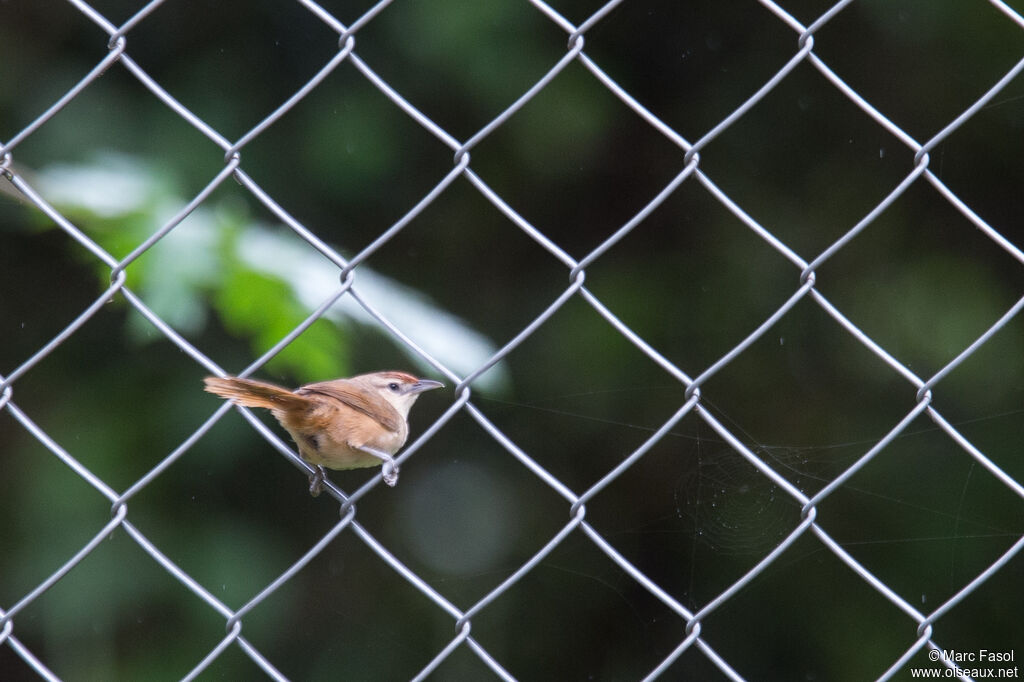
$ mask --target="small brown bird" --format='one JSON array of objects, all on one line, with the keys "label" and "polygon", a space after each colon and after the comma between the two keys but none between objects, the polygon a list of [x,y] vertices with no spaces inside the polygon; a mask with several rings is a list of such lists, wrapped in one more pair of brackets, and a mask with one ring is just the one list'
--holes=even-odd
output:
[{"label": "small brown bird", "polygon": [[398,470],[392,457],[405,443],[408,435],[408,413],[421,392],[443,387],[440,382],[418,378],[403,372],[383,371],[343,379],[307,384],[293,391],[270,383],[242,378],[209,376],[205,380],[205,390],[244,406],[267,408],[293,438],[303,459],[317,469],[310,479],[310,492],[314,497],[320,493],[325,474],[324,467],[340,470],[383,465],[384,482],[393,487],[397,481]]}]

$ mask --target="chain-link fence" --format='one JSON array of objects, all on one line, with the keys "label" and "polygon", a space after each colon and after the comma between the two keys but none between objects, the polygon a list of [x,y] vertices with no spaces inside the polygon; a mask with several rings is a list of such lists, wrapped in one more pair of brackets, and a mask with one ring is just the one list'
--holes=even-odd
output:
[{"label": "chain-link fence", "polygon": [[[1019,417],[1022,338],[1019,191],[967,192],[957,186],[985,156],[978,139],[1009,154],[1008,166],[986,172],[1020,180],[1021,71],[1024,70],[1024,16],[1000,0],[961,2],[954,9],[912,2],[908,10],[851,1],[815,9],[768,1],[720,9],[614,1],[585,11],[536,0],[499,4],[555,54],[530,57],[544,69],[498,86],[491,71],[484,79],[493,91],[471,95],[502,104],[472,128],[422,91],[467,87],[377,68],[396,44],[380,45],[374,27],[396,20],[396,35],[414,43],[420,29],[417,19],[446,3],[383,2],[358,10],[304,0],[245,6],[231,13],[261,12],[276,22],[304,22],[298,51],[315,75],[283,95],[260,80],[269,45],[250,46],[250,70],[229,75],[216,96],[225,100],[252,98],[257,122],[237,137],[206,121],[218,108],[189,98],[217,83],[188,83],[169,69],[157,76],[134,58],[180,43],[182,52],[160,64],[203,59],[203,10],[175,0],[155,0],[115,21],[119,9],[75,0],[53,6],[44,28],[73,37],[99,56],[74,84],[55,86],[11,66],[0,88],[33,115],[0,118],[0,167],[9,193],[42,222],[48,240],[37,261],[9,264],[10,288],[1,295],[25,304],[7,311],[7,335],[39,318],[51,338],[3,368],[1,401],[9,447],[2,454],[7,484],[0,514],[8,533],[0,566],[0,644],[5,678],[83,674],[62,643],[93,627],[145,631],[155,619],[169,622],[107,653],[134,665],[106,670],[159,671],[182,677],[255,675],[253,664],[273,679],[349,676],[453,679],[538,677],[538,672],[629,679],[909,676],[912,670],[953,671],[953,677],[987,676],[986,670],[1016,670],[1011,659],[984,658],[1024,642],[1015,607],[1019,607],[1024,487],[1014,429]],[[260,375],[266,364],[345,306],[415,359],[424,374],[450,383],[449,401],[424,423],[416,416],[445,401],[429,393],[413,412],[413,437],[397,458],[403,477],[393,492],[368,473],[332,474],[328,495],[306,500],[304,477],[309,470],[271,421],[237,408],[254,430],[302,475],[260,469],[269,459],[258,442],[242,438],[230,404],[215,406],[197,381],[204,374]],[[287,238],[251,257],[265,271],[281,265],[281,278],[309,280],[327,268],[328,285],[315,290],[302,322],[278,333],[244,367],[221,367],[207,348],[226,348],[178,323],[174,276],[148,289],[138,273],[221,192],[241,190]],[[32,144],[54,134],[62,151],[112,122],[122,103],[100,84],[121,76],[138,82],[137,97],[172,114],[192,134],[189,152],[204,160],[183,163],[203,179],[191,199],[158,212],[166,217],[143,233],[99,234],[64,198],[72,176],[36,166]],[[408,145],[391,141],[381,164],[399,168],[423,156],[452,163],[412,191],[384,184],[350,190],[383,195],[396,217],[355,227],[343,240],[291,190],[275,191],[273,175],[287,173],[291,161],[248,151],[288,127],[303,107],[330,107],[326,93],[338,92],[341,100],[368,92],[387,104],[384,115],[430,139]],[[615,184],[647,167],[660,179],[637,190],[647,199],[618,213],[613,228],[579,232],[602,235],[590,244],[533,207],[531,216],[519,186],[556,186],[549,176],[509,179],[500,169],[515,143],[490,144],[568,80],[574,87],[600,90],[602,108],[633,121],[612,152],[615,168],[585,158],[578,166],[597,165]],[[152,364],[167,363],[188,376],[190,399],[176,393],[141,427],[153,440],[129,443],[131,474],[94,454],[118,448],[110,434],[135,419],[132,407],[114,399],[120,379],[90,388],[104,435],[69,436],[49,406],[62,399],[46,394],[116,332],[97,320],[124,303],[121,314],[144,318],[150,343],[173,344],[177,354],[140,349],[101,371],[161,377]],[[536,368],[533,398],[571,393],[561,376],[601,372],[600,364],[572,366],[566,375],[537,359],[570,357],[585,346],[623,346],[605,363],[643,365],[635,387],[642,415],[628,412],[632,397],[594,418],[596,435],[577,448],[573,431],[546,418],[578,417],[586,410],[501,397],[501,388],[480,389],[517,357]],[[879,31],[903,39],[935,28],[935,13],[963,29],[970,45],[1006,65],[931,84],[937,93],[921,105],[928,115],[913,116],[891,101],[909,62],[888,44],[848,44],[860,24],[828,33],[850,17],[872,15]],[[415,323],[394,292],[374,287],[370,267],[387,262],[386,250],[410,254],[428,247],[453,254],[450,261],[412,259],[391,271],[413,287],[454,278],[462,297],[486,299],[476,307],[503,323],[487,330],[498,342],[479,359],[452,359],[442,349],[453,340]],[[746,66],[759,65],[761,73],[715,65],[708,90],[729,94],[701,109],[683,86],[665,96],[665,82],[624,84],[620,75],[683,68],[689,43],[661,45],[660,28],[677,40],[676,29],[659,21],[698,23],[701,12],[742,16],[753,36],[788,44],[788,57],[775,63],[778,50],[746,46]],[[865,423],[846,416],[861,404],[888,406],[871,424],[887,424],[876,438],[837,445],[850,454],[823,465],[806,451],[794,458],[752,436],[750,423],[823,421],[818,404],[834,409],[829,420]],[[855,299],[830,294],[826,282],[857,277],[856,268],[890,257],[893,271],[914,260],[907,253],[932,242],[955,250],[937,276],[984,291],[997,282],[999,304],[900,282]],[[834,150],[783,131],[791,119],[825,99],[856,122],[839,124],[836,136],[877,150],[877,166],[849,164]],[[508,518],[531,518],[542,531],[520,536],[499,561],[480,560],[457,580],[409,549],[425,537],[434,557],[470,551],[461,543],[514,543]],[[285,533],[290,550],[250,556],[254,573],[245,578],[196,567],[195,554],[216,554],[240,536]],[[900,527],[900,515],[941,517],[947,542],[903,529],[913,537],[859,536],[843,525],[863,516],[864,481],[887,479],[885,491],[865,493],[884,525]],[[850,375],[886,375],[853,394],[812,377],[805,404],[791,398],[779,377],[805,375],[816,364],[857,363]],[[62,289],[63,254],[70,250],[110,281],[73,309],[50,300],[79,300],[82,291],[46,294],[37,281]],[[769,209],[757,195],[782,193],[772,172],[796,184],[792,166],[814,160],[802,197],[826,196],[825,205]],[[239,503],[253,515],[244,528],[228,524],[189,540],[189,524],[218,523],[194,499],[228,488],[226,508]],[[706,215],[734,224],[732,237],[709,232],[682,257],[647,234],[639,235],[667,211],[657,230],[698,233]],[[501,33],[500,19],[480,20],[480,6],[462,5],[444,17],[455,54],[467,32]],[[506,240],[523,236],[535,273],[508,257],[515,295],[503,298],[479,272],[501,272]],[[629,515],[666,490],[673,500],[668,517],[697,519],[688,531],[660,526],[647,515],[638,534]],[[898,544],[922,572],[940,575],[940,598],[878,556],[877,545]],[[619,610],[588,612],[588,591],[545,585],[545,571],[555,570],[612,594]],[[937,339],[936,355],[892,334],[864,311],[892,308],[906,321],[911,339]],[[875,83],[844,74],[859,50],[893,50]],[[722,280],[749,279],[751,288],[784,294],[769,305],[747,306],[723,294]],[[455,466],[488,451],[509,480],[498,489]],[[446,221],[487,222],[469,245],[469,228],[429,234],[417,228],[431,210],[443,210]],[[802,367],[769,371],[756,348],[808,343],[795,350]],[[458,63],[463,72],[515,63],[520,34],[495,42],[494,63]],[[558,122],[545,107],[528,134],[538,155],[545,144],[562,149],[562,127],[545,137],[536,130]],[[75,106],[93,108],[93,127],[53,134],[54,123]],[[971,61],[964,47],[922,40],[922,59]],[[927,308],[973,321],[969,338],[945,333],[944,322],[912,312]],[[874,174],[870,202],[842,199],[838,186],[858,184],[845,174]],[[406,535],[392,533],[405,507],[440,509]],[[809,156],[768,151],[771,169],[755,149],[776,132]],[[346,158],[323,130],[305,131],[314,156]],[[451,217],[449,209],[437,209],[455,192],[469,192],[478,214]],[[569,126],[595,115],[572,100],[573,89],[557,94]],[[710,341],[701,356],[673,351],[681,329]],[[72,494],[109,507],[109,518],[71,510],[61,499]],[[707,542],[727,560],[705,564],[708,574],[694,568],[698,555],[680,550]],[[708,520],[760,489],[755,510],[731,520]],[[462,497],[507,491],[508,505],[459,507]],[[248,451],[219,470],[204,442]],[[75,579],[90,564],[113,582],[93,593]],[[600,649],[576,647],[581,630],[610,651],[630,650],[602,668]],[[910,232],[907,241],[867,242],[867,255],[843,262],[869,235]],[[980,494],[996,519],[975,527],[967,510]],[[175,255],[184,262],[208,258],[217,237]],[[920,460],[899,451],[910,435],[927,433]],[[940,478],[938,512],[913,498]],[[965,132],[995,107],[1017,126],[984,122],[983,131]],[[136,193],[93,176],[82,192]],[[140,597],[134,582],[175,583],[158,597]],[[257,469],[266,489],[247,480],[235,490],[233,468]],[[279,503],[295,511],[294,517],[260,518],[259,506]],[[350,668],[355,649],[368,649],[379,666]],[[16,519],[36,518],[53,536],[19,530]],[[413,644],[396,621],[432,628]],[[722,32],[701,29],[701,49],[716,50]],[[735,371],[739,388],[716,391],[714,378]],[[280,642],[306,641],[315,666]],[[685,303],[705,295],[712,300],[708,319]],[[582,224],[606,209],[600,198],[588,197],[596,212],[578,208]],[[1010,435],[999,440],[990,419],[1005,413]],[[24,10],[17,2],[0,6],[0,24]],[[56,361],[63,349],[83,342],[82,356]],[[741,167],[755,177],[737,186],[728,168]],[[628,52],[615,49],[622,34],[639,32]],[[510,602],[534,604],[530,615],[510,615]],[[325,520],[330,496],[340,504],[340,519]],[[960,410],[959,396],[978,401],[980,413]],[[751,121],[762,121],[750,135],[726,142]],[[33,384],[48,362],[59,378]],[[25,480],[39,480],[45,493],[25,495]],[[327,586],[313,596],[299,594],[295,584]],[[711,328],[719,322],[732,340],[725,347]],[[131,141],[145,155],[150,129]],[[91,489],[84,492],[63,478],[70,471]],[[945,151],[962,134],[969,152]],[[265,305],[256,277],[248,285],[257,303]],[[823,648],[843,653],[811,664]],[[169,654],[153,640],[180,640]],[[41,558],[26,564],[24,550],[33,546]],[[310,258],[288,274],[288,258]],[[740,486],[731,487],[731,471],[743,468]],[[681,195],[703,208],[673,206]],[[946,212],[940,221],[915,207]],[[741,548],[721,534],[742,534]],[[789,515],[766,516],[782,503]],[[276,98],[275,105],[258,115],[259,105]],[[662,533],[656,545],[637,538]],[[999,396],[1007,402],[986,402],[976,396]]]}]

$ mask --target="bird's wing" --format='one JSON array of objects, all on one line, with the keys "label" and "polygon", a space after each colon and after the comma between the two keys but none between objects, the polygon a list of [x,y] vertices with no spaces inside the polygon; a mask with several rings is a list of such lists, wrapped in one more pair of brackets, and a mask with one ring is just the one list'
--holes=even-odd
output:
[{"label": "bird's wing", "polygon": [[392,405],[385,400],[376,396],[368,395],[361,389],[347,385],[344,381],[336,380],[305,385],[295,392],[300,395],[313,394],[335,399],[357,411],[366,415],[391,432],[399,431],[402,418]]}]

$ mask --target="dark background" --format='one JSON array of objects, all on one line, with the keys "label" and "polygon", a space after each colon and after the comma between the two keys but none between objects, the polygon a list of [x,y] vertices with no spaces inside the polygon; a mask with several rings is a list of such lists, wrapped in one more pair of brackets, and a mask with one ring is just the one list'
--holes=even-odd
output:
[{"label": "dark background", "polygon": [[[817,273],[817,288],[858,327],[921,378],[932,376],[1002,316],[1024,292],[1024,265],[989,239],[922,178]],[[701,152],[701,169],[742,209],[808,262],[863,218],[912,170],[914,153],[805,63]],[[618,318],[693,378],[745,338],[798,289],[800,271],[691,179],[586,272],[586,285]],[[811,496],[861,456],[914,407],[916,388],[859,343],[808,297],[703,387],[704,406],[777,472]],[[1000,557],[1024,530],[1023,502],[923,416],[818,508],[818,522],[852,556],[916,609],[929,614]],[[698,610],[749,570],[800,522],[799,506],[692,414],[587,506],[587,520],[631,562],[687,608]],[[572,257],[581,259],[634,215],[683,168],[683,153],[628,108],[579,63],[575,63],[472,151],[472,169],[517,212]],[[568,503],[518,462],[465,413],[459,413],[405,464],[396,489],[376,488],[359,502],[357,520],[384,546],[458,608],[468,609],[538,551],[568,520]],[[579,495],[614,467],[684,404],[684,389],[577,296],[502,362],[503,381],[474,385],[473,402],[510,440]],[[347,62],[242,153],[242,168],[307,228],[346,255],[356,254],[418,202],[451,168],[452,151],[388,100]],[[231,608],[239,608],[305,553],[339,519],[333,499],[310,499],[302,476],[233,411],[128,505],[128,519],[170,559]],[[183,442],[219,405],[200,388],[206,372],[118,297],[14,385],[13,401],[54,440],[115,490],[124,491]],[[639,586],[578,530],[523,579],[472,619],[472,636],[519,679],[637,679],[648,673],[685,637],[683,620]],[[84,679],[180,679],[224,637],[224,618],[173,579],[120,528],[53,588],[15,617],[13,633],[61,678]],[[455,636],[454,622],[347,529],[305,569],[244,618],[243,635],[292,679],[404,679],[413,676]],[[702,622],[704,639],[745,678],[777,680],[874,679],[914,643],[918,626],[808,533],[749,585]],[[984,1],[869,0],[853,3],[815,34],[815,54],[886,117],[923,145],[1024,57],[1024,30]],[[525,1],[396,1],[357,33],[356,53],[407,100],[455,138],[466,140],[512,103],[564,54],[567,34]],[[757,2],[625,2],[586,34],[586,53],[640,103],[693,143],[765,83],[798,50],[796,33]],[[337,37],[299,3],[168,1],[128,33],[128,53],[153,79],[224,137],[235,141],[305,83],[337,50]],[[103,170],[113,152],[139,163],[152,210],[106,215],[49,199],[92,239],[121,259],[223,169],[223,153],[117,64],[14,150],[15,167],[31,182],[65,165]],[[364,265],[419,292],[501,347],[568,287],[568,271],[461,178]],[[242,187],[229,179],[203,206],[217,216],[210,251],[190,252],[177,230],[128,268],[129,287],[176,321],[187,340],[230,372],[240,371],[312,311],[279,279],[230,258],[250,224],[261,223],[290,243],[298,239]],[[109,519],[109,504],[4,410],[0,422],[0,608],[10,608],[91,539]],[[31,206],[0,195],[0,374],[8,375],[74,319],[108,286],[110,270]],[[0,140],[9,141],[106,55],[107,35],[69,4],[52,0],[0,1]],[[1024,243],[1024,78],[1018,78],[932,152],[929,167],[963,202],[1019,249]],[[1019,315],[935,388],[933,406],[1008,475],[1023,480],[1024,320]],[[287,385],[394,366],[429,373],[379,329],[321,321],[258,375]],[[1018,555],[935,625],[934,639],[947,650],[1022,650],[1022,560]],[[204,674],[204,679],[254,679],[262,673],[233,645]],[[486,679],[487,667],[463,645],[437,671],[435,679]],[[680,657],[665,679],[714,679],[722,675],[695,647]],[[415,438],[455,400],[448,390],[423,397],[411,417]],[[34,674],[10,647],[0,647],[0,678],[31,679]],[[142,3],[96,0],[92,6],[116,25],[128,19]],[[781,4],[807,26],[830,4],[805,0]],[[580,0],[551,5],[579,25],[601,5]],[[351,24],[370,3],[324,1],[325,10]],[[372,472],[334,473],[339,486],[354,491]],[[205,263],[207,275],[190,280],[174,274]]]}]

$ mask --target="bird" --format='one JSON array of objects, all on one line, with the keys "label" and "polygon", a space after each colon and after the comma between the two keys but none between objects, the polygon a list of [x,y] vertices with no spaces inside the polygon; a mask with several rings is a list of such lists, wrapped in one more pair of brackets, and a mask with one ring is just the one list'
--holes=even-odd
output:
[{"label": "bird", "polygon": [[397,484],[398,468],[392,456],[405,444],[408,436],[408,413],[421,393],[444,387],[441,382],[419,378],[402,371],[379,371],[352,377],[307,384],[293,390],[270,383],[246,378],[209,376],[204,379],[205,390],[242,406],[266,408],[292,437],[303,460],[315,468],[310,477],[310,494],[315,497],[321,492],[326,469],[343,470],[382,465],[383,481],[390,486]]}]

